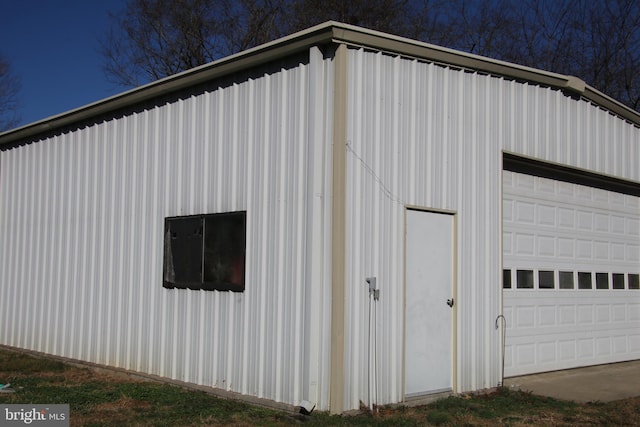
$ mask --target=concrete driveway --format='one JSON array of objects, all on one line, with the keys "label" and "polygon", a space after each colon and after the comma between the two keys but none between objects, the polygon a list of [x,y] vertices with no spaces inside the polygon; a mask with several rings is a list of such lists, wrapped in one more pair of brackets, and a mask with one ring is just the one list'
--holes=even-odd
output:
[{"label": "concrete driveway", "polygon": [[509,378],[504,379],[504,385],[509,388],[532,392],[534,394],[578,402],[605,402],[623,399],[630,397],[640,396],[640,361],[635,361],[596,366]]}]

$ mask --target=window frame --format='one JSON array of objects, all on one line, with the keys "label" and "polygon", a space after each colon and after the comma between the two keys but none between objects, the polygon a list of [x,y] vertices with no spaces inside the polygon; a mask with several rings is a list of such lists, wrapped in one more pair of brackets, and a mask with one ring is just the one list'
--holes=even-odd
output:
[{"label": "window frame", "polygon": [[[247,211],[233,211],[227,212],[180,216],[164,217],[163,250],[163,287],[167,289],[184,289],[214,291],[244,292],[246,279]],[[219,239],[212,239],[207,227],[208,223],[210,228],[212,220],[219,222],[218,227],[224,226],[224,221],[228,222],[223,230],[230,230]],[[207,266],[222,266],[223,270],[220,274],[227,279],[217,281],[209,279],[212,275]],[[192,258],[185,260],[182,250],[186,248],[187,253],[191,252],[200,257],[200,265],[196,267]],[[220,256],[215,255],[214,245],[221,245],[225,248],[232,248]],[[176,234],[179,228],[189,227],[180,237]],[[175,277],[178,269],[183,276],[188,276],[189,280]],[[180,263],[180,268],[175,267],[176,260],[186,263],[186,267]],[[200,242],[199,249],[196,245],[198,238]],[[175,243],[177,239],[181,243]]]}]

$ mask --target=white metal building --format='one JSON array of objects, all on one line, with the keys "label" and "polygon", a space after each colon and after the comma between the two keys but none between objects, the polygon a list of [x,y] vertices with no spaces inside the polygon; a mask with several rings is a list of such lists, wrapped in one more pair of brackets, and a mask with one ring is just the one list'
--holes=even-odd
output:
[{"label": "white metal building", "polygon": [[496,387],[507,376],[640,358],[640,115],[577,79],[484,58],[339,23],[332,22],[54,117],[0,134],[0,344],[147,373],[295,406],[305,399],[335,413],[358,408],[359,402],[396,403],[433,393],[462,392]]}]

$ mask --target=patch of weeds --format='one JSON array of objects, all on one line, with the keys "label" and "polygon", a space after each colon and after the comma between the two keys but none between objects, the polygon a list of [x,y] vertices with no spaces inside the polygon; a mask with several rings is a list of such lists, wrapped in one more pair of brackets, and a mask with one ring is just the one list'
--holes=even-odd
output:
[{"label": "patch of weeds", "polygon": [[432,424],[437,426],[446,424],[447,423],[451,420],[451,418],[448,413],[439,411],[435,411],[431,412],[427,412],[426,418],[428,423]]},{"label": "patch of weeds", "polygon": [[500,388],[494,393],[482,396],[478,396],[476,400],[484,402],[491,410],[495,416],[504,416],[513,413],[521,413],[532,414],[542,410],[551,410],[570,415],[576,412],[577,405],[572,402],[559,400],[547,397],[537,396],[527,392],[517,391],[513,391],[506,388]]},{"label": "patch of weeds", "polygon": [[23,375],[44,372],[64,372],[68,367],[63,363],[59,361],[44,358],[40,358],[20,353],[8,352],[0,352],[0,374],[4,372],[16,372]]},{"label": "patch of weeds", "polygon": [[318,411],[305,418],[297,414],[267,409],[240,402],[218,398],[200,391],[191,391],[163,383],[137,381],[43,359],[0,350],[0,381],[10,383],[20,390],[15,394],[0,394],[0,403],[70,403],[73,425],[90,426],[164,425],[168,426],[249,425],[278,426],[302,423],[311,426],[402,426],[445,425],[466,426],[583,425],[608,425],[617,426],[640,425],[640,397],[617,402],[581,404],[553,399],[504,388],[488,394],[477,394],[448,397],[425,406],[413,407],[382,407],[377,414],[363,413],[353,416],[334,416]]},{"label": "patch of weeds", "polygon": [[427,405],[425,408],[443,411],[454,412],[465,412],[469,407],[471,401],[467,399],[457,396],[450,396],[445,398],[444,398]]}]

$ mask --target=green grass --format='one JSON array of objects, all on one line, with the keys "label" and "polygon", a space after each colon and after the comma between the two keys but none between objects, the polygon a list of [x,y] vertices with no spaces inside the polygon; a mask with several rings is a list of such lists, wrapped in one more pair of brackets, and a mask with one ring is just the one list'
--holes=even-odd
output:
[{"label": "green grass", "polygon": [[[166,426],[250,425],[277,426],[303,422],[291,414],[215,397],[204,392],[188,390],[162,383],[137,381],[65,364],[59,361],[0,349],[0,383],[10,383],[19,390],[13,394],[0,394],[0,403],[69,403],[71,411],[71,425],[96,426],[131,426],[135,425]],[[366,413],[353,416],[333,416],[317,411],[305,419],[304,424],[315,426],[348,426],[352,425],[371,426],[457,426],[594,425],[640,425],[640,397],[607,404],[600,403],[583,405],[510,390],[503,388],[487,395],[451,396],[428,405],[412,408],[408,407],[382,408],[376,416]]]}]

